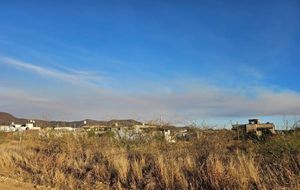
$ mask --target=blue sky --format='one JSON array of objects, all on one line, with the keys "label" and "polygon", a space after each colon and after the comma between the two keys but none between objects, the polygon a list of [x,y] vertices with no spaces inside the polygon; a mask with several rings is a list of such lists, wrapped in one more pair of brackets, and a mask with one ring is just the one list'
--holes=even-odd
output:
[{"label": "blue sky", "polygon": [[299,1],[142,1],[30,1],[0,1],[0,110],[12,112],[19,116],[71,120],[87,118],[101,119],[118,118],[131,118],[145,120],[162,118],[171,122],[186,121],[219,120],[243,119],[249,117],[268,117],[280,119],[284,116],[297,117],[300,113],[300,67],[299,63],[300,57],[300,5]]}]

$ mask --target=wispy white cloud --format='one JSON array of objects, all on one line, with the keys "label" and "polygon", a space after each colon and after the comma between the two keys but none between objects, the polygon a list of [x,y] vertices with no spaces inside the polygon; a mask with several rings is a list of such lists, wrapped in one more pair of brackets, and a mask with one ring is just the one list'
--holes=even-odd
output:
[{"label": "wispy white cloud", "polygon": [[84,71],[79,71],[67,68],[64,68],[64,70],[60,70],[48,68],[40,66],[30,63],[22,61],[12,58],[8,57],[0,56],[0,63],[13,67],[17,69],[21,69],[26,70],[39,75],[41,76],[52,77],[52,78],[68,82],[74,84],[84,85],[89,86],[96,86],[100,84],[103,79],[103,78],[90,72]]},{"label": "wispy white cloud", "polygon": [[[96,92],[91,89],[85,91],[71,92],[66,91],[62,92],[54,92],[50,95],[40,96],[34,95],[34,89],[29,94],[26,90],[9,88],[0,88],[0,105],[2,109],[9,110],[13,113],[36,115],[43,113],[49,113],[52,119],[69,119],[67,120],[90,118],[99,119],[122,118],[130,118],[146,120],[152,119],[163,118],[170,121],[187,120],[193,120],[201,118],[214,117],[239,117],[277,115],[300,115],[300,93],[294,91],[280,90],[272,87],[256,86],[250,86],[246,89],[237,87],[222,87],[203,81],[202,82],[192,80],[179,83],[171,82],[164,85],[153,82],[152,86],[140,84],[139,89],[129,92],[125,92],[115,89],[112,91],[105,88]],[[5,57],[0,57],[0,63],[8,65],[16,68],[27,70],[38,75],[50,77],[71,83],[86,86],[93,86],[94,77],[87,72],[73,70],[66,68],[63,70],[51,69]]]},{"label": "wispy white cloud", "polygon": [[65,119],[58,115],[65,115],[63,111],[53,100],[52,98],[43,96],[36,95],[35,92],[23,90],[11,87],[0,87],[0,105],[1,111],[9,112],[19,117],[30,118],[44,119],[49,120],[56,118],[61,119]]},{"label": "wispy white cloud", "polygon": [[[126,95],[122,93],[94,94],[87,92],[81,95],[71,95],[67,97],[59,97],[55,99],[48,97],[48,101],[39,101],[38,97],[28,98],[23,98],[22,93],[18,93],[12,97],[4,99],[6,103],[11,102],[6,108],[11,110],[13,109],[18,113],[20,108],[24,109],[28,107],[33,115],[38,115],[42,109],[42,113],[50,113],[52,119],[66,119],[71,120],[89,118],[97,119],[128,118],[147,120],[162,118],[173,122],[211,118],[217,118],[256,117],[265,116],[300,115],[300,93],[289,91],[282,91],[280,92],[269,89],[258,90],[259,88],[252,89],[256,95],[255,97],[249,97],[246,92],[242,92],[238,89],[233,89],[204,85],[194,89],[186,89],[180,92],[162,93],[155,92],[155,94],[133,94]],[[5,94],[12,94],[15,92],[11,91]]]},{"label": "wispy white cloud", "polygon": [[49,99],[46,97],[41,97],[33,95],[25,91],[19,89],[3,87],[0,87],[0,95],[2,102],[7,103],[11,101],[18,102],[22,102],[39,103],[45,103],[49,102]]}]

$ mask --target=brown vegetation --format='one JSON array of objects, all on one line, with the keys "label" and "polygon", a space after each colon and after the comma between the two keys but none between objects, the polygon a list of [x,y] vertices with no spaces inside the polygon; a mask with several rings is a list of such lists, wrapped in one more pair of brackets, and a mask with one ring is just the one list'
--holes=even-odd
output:
[{"label": "brown vegetation", "polygon": [[141,139],[128,141],[116,140],[109,136],[99,136],[82,132],[59,134],[53,132],[42,134],[38,132],[27,132],[20,135],[16,133],[0,133],[0,171],[9,171],[10,177],[19,177],[24,181],[33,183],[37,185],[45,185],[62,189],[300,189],[300,134],[296,132],[274,137],[265,142],[256,143],[251,141],[241,142],[233,139],[232,131],[222,130],[207,133],[203,131],[198,139],[187,141],[180,141],[176,143],[167,143],[160,137],[145,140]]}]

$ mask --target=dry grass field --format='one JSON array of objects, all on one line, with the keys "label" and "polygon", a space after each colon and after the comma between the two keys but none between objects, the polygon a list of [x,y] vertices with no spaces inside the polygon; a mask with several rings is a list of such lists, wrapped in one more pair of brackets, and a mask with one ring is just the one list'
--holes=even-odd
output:
[{"label": "dry grass field", "polygon": [[294,132],[288,134],[274,136],[264,142],[242,141],[234,140],[234,132],[227,130],[218,130],[207,133],[203,131],[198,139],[187,141],[179,141],[175,143],[166,143],[163,138],[158,136],[151,139],[117,140],[109,136],[98,136],[90,133],[78,132],[59,134],[55,132],[42,133],[35,131],[30,131],[22,134],[21,136],[17,133],[0,133],[0,171],[11,178],[16,178],[24,182],[60,189],[196,189],[300,189],[300,133]]}]

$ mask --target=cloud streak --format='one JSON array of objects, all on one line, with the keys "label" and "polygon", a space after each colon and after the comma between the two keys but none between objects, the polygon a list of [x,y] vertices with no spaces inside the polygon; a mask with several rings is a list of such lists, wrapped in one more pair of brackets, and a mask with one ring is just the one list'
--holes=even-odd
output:
[{"label": "cloud streak", "polygon": [[99,84],[103,79],[102,77],[93,74],[89,72],[83,71],[79,71],[68,69],[65,68],[65,71],[61,70],[52,69],[36,65],[31,63],[25,62],[8,57],[0,56],[0,63],[19,69],[21,69],[26,70],[39,75],[41,76],[45,76],[53,78],[70,83],[80,85],[97,87]]},{"label": "cloud streak", "polygon": [[[49,113],[52,119],[62,119],[71,120],[89,118],[96,119],[129,118],[147,120],[161,118],[171,121],[197,120],[202,118],[233,117],[253,117],[276,115],[300,115],[300,93],[293,91],[283,90],[279,91],[275,89],[261,86],[250,86],[246,90],[239,88],[222,87],[205,82],[193,81],[186,81],[179,84],[175,82],[170,82],[163,85],[154,83],[152,87],[140,85],[137,90],[129,92],[125,92],[115,89],[112,91],[104,88],[100,91],[96,91],[92,88],[85,91],[67,92],[69,91],[55,91],[50,95],[46,95],[42,97],[35,95],[34,90],[29,93],[23,87],[15,89],[13,88],[0,88],[0,105],[2,109],[17,113],[23,116],[40,115],[40,113]],[[26,70],[38,75],[50,77],[55,79],[82,86],[99,87],[93,83],[101,80],[86,72],[66,69],[66,71],[51,69],[5,57],[0,57],[0,63],[5,64],[18,69]],[[170,89],[166,92],[164,87]]]},{"label": "cloud streak", "polygon": [[[1,89],[0,97],[5,104],[0,106],[7,110],[13,110],[13,113],[20,113],[20,110],[30,110],[31,115],[39,115],[40,112],[50,114],[52,119],[64,119],[69,120],[89,118],[96,119],[129,118],[144,120],[148,120],[160,118],[173,122],[182,121],[190,121],[199,119],[212,118],[258,117],[265,116],[300,115],[300,93],[287,91],[277,92],[273,90],[262,90],[252,89],[256,95],[255,97],[249,97],[246,93],[242,93],[237,89],[232,89],[217,87],[199,86],[199,89],[185,89],[185,92],[160,93],[144,95],[135,94],[125,95],[121,93],[103,94],[93,94],[86,91],[86,94],[75,96],[71,95],[65,98],[61,97],[54,99],[43,97],[43,99],[23,93],[15,93],[16,91],[11,90],[4,95]],[[8,94],[15,94],[9,97]]]}]

